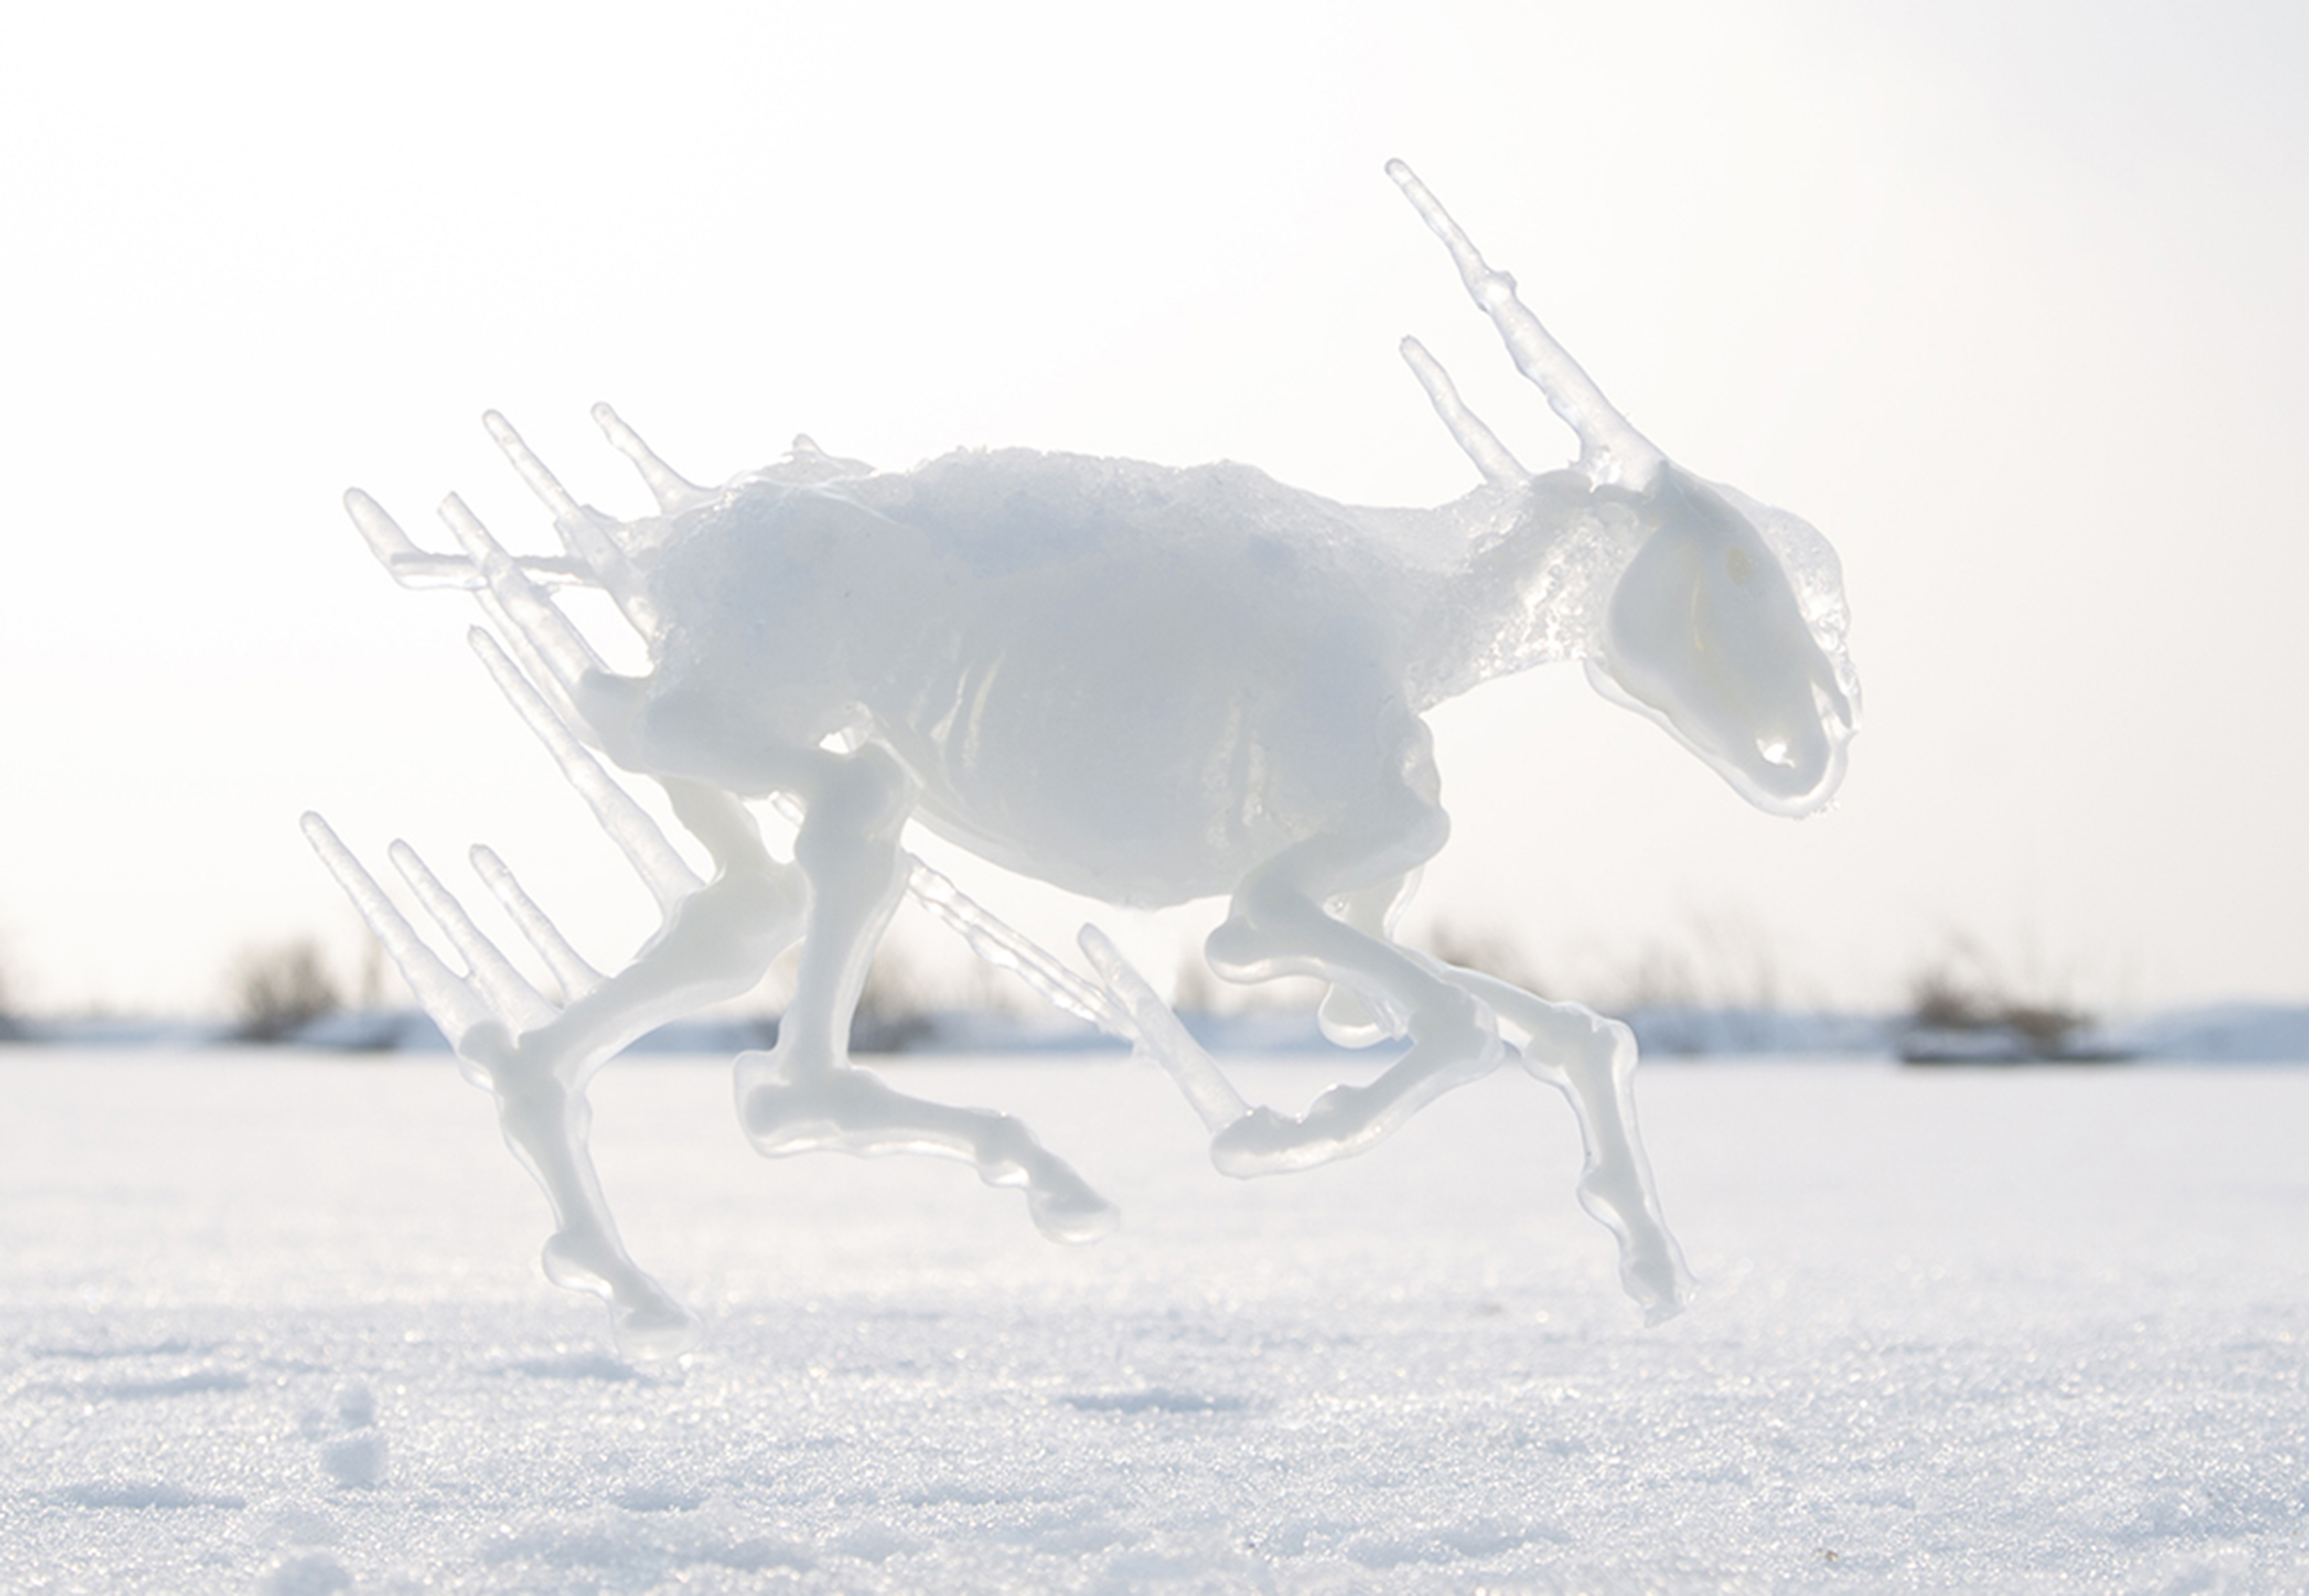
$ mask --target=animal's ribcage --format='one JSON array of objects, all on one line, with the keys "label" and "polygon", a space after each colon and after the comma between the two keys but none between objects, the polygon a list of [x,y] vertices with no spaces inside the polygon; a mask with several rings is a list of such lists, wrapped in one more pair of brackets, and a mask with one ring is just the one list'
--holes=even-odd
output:
[{"label": "animal's ribcage", "polygon": [[1359,647],[1338,617],[1262,608],[1257,589],[1165,590],[1153,573],[1130,601],[1083,611],[1056,591],[1032,597],[1014,584],[996,584],[982,618],[1005,638],[970,651],[969,665],[940,684],[877,705],[875,731],[922,778],[923,818],[937,830],[999,863],[1107,901],[1152,905],[1230,891],[1249,869],[1303,837],[1341,827],[1391,796],[1412,726],[1367,636]]}]

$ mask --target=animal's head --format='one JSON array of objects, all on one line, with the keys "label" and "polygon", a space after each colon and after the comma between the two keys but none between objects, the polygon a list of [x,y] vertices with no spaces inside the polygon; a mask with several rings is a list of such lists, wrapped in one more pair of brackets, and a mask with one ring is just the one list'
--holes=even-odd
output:
[{"label": "animal's head", "polygon": [[1664,463],[1638,510],[1647,530],[1612,595],[1588,672],[1598,691],[1658,722],[1758,807],[1778,815],[1801,816],[1823,807],[1840,783],[1859,712],[1858,682],[1842,647],[1844,611],[1838,564],[1824,540],[1806,523]]},{"label": "animal's head", "polygon": [[[1858,717],[1858,683],[1843,648],[1845,614],[1837,560],[1823,539],[1804,521],[1685,473],[1628,423],[1516,295],[1514,280],[1492,268],[1423,184],[1399,160],[1387,169],[1451,253],[1470,295],[1496,327],[1518,368],[1581,440],[1580,458],[1573,469],[1534,478],[1465,404],[1442,368],[1414,338],[1402,349],[1447,428],[1497,492],[1527,494],[1525,524],[1544,530],[1543,547],[1598,549],[1597,543],[1562,538],[1573,526],[1601,532],[1614,560],[1630,513],[1638,542],[1599,616],[1581,600],[1580,648],[1598,691],[1659,723],[1760,809],[1792,817],[1820,809],[1838,787]],[[1556,654],[1560,640],[1545,627],[1541,647],[1508,649],[1490,667],[1514,669]]]}]

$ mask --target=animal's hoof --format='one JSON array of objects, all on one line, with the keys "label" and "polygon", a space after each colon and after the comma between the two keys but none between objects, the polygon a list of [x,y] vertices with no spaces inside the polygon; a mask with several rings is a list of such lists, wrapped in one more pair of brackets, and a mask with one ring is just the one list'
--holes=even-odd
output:
[{"label": "animal's hoof", "polygon": [[826,1149],[831,1144],[827,1134],[832,1128],[822,1105],[784,1084],[766,1084],[754,1087],[744,1094],[740,1113],[741,1126],[753,1147],[763,1156],[778,1157]]},{"label": "animal's hoof", "polygon": [[670,1297],[660,1294],[639,1303],[619,1307],[614,1317],[613,1333],[618,1351],[630,1361],[650,1361],[677,1355],[696,1344],[701,1329],[695,1317]]},{"label": "animal's hoof", "polygon": [[1223,1174],[1244,1179],[1297,1172],[1328,1161],[1337,1154],[1326,1137],[1311,1137],[1308,1124],[1264,1106],[1254,1108],[1223,1129],[1212,1140],[1211,1161]]},{"label": "animal's hoof", "polygon": [[542,1261],[547,1277],[557,1286],[602,1297],[612,1306],[614,1337],[620,1353],[629,1360],[643,1361],[672,1355],[688,1349],[700,1334],[698,1322],[655,1281],[600,1238],[564,1230],[554,1234],[543,1248]]},{"label": "animal's hoof", "polygon": [[1120,1221],[1120,1210],[1086,1186],[1076,1184],[1073,1189],[1058,1191],[1036,1187],[1028,1192],[1029,1213],[1037,1229],[1048,1239],[1074,1245],[1099,1241],[1116,1228]]},{"label": "animal's hoof", "polygon": [[1382,1014],[1369,997],[1348,987],[1332,986],[1318,1009],[1318,1025],[1323,1035],[1338,1047],[1365,1048],[1401,1034],[1401,1026],[1390,1016]]}]

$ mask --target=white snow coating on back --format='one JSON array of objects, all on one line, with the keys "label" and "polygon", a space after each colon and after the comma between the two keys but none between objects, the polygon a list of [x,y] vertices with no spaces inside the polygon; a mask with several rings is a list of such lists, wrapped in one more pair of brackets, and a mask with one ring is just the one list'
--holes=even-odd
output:
[{"label": "white snow coating on back", "polygon": [[[627,1352],[659,1355],[689,1343],[693,1322],[621,1242],[586,1148],[586,1082],[606,1060],[655,1024],[749,991],[785,948],[802,944],[795,992],[774,1048],[737,1059],[737,1109],[759,1151],[940,1152],[1026,1193],[1036,1224],[1057,1239],[1095,1238],[1114,1210],[1015,1118],[905,1095],[848,1057],[849,1023],[883,927],[908,890],[988,959],[1161,1063],[1209,1129],[1217,1167],[1240,1177],[1296,1171],[1369,1149],[1433,1099],[1514,1059],[1570,1098],[1589,1150],[1580,1201],[1619,1238],[1624,1285],[1655,1320],[1678,1311],[1690,1289],[1635,1130],[1632,1039],[1624,1025],[1400,947],[1390,933],[1420,869],[1448,836],[1423,712],[1492,677],[1575,658],[1604,693],[1654,720],[1767,811],[1810,813],[1836,789],[1859,708],[1835,556],[1806,523],[1681,470],[1621,417],[1401,162],[1388,169],[1444,245],[1517,365],[1579,437],[1573,466],[1534,476],[1513,458],[1415,340],[1402,351],[1484,485],[1433,510],[1348,507],[1230,463],[1186,469],[1020,449],[958,452],[899,474],[829,455],[805,436],[781,463],[709,490],[680,477],[605,405],[595,414],[659,501],[655,515],[623,520],[577,503],[499,416],[489,429],[554,519],[562,555],[514,557],[453,497],[442,511],[463,552],[427,554],[358,489],[347,505],[375,553],[403,584],[472,590],[490,624],[473,635],[486,667],[660,904],[662,928],[616,973],[594,970],[486,848],[473,862],[562,989],[551,998],[504,955],[405,844],[390,856],[464,967],[445,962],[317,816],[306,830],[499,1110],[506,1139],[544,1188],[557,1218],[544,1264],[554,1281],[607,1297]],[[1244,982],[1306,973],[1328,981],[1325,1030],[1353,1045],[1406,1037],[1410,1045],[1369,1084],[1334,1087],[1297,1118],[1247,1101],[1102,933],[1084,927],[1088,978],[1011,930],[904,850],[909,819],[1007,869],[1115,905],[1151,906],[1225,894],[1231,907],[1205,950],[1219,975]],[[569,583],[606,592],[649,648],[645,675],[614,675],[551,596]],[[714,867],[702,881],[603,763],[657,784]],[[772,798],[800,820],[790,863],[768,852],[746,801]]]}]

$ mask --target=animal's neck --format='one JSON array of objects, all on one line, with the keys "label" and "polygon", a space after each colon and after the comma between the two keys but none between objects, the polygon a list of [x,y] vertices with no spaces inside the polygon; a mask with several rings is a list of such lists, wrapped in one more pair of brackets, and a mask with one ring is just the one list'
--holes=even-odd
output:
[{"label": "animal's neck", "polygon": [[1416,708],[1422,711],[1492,679],[1551,662],[1585,657],[1597,651],[1609,599],[1644,533],[1638,498],[1624,488],[1594,488],[1582,472],[1567,470],[1542,475],[1513,492],[1485,489],[1437,510],[1438,532],[1463,538],[1466,552],[1449,578],[1436,587],[1409,633],[1408,684]]}]

